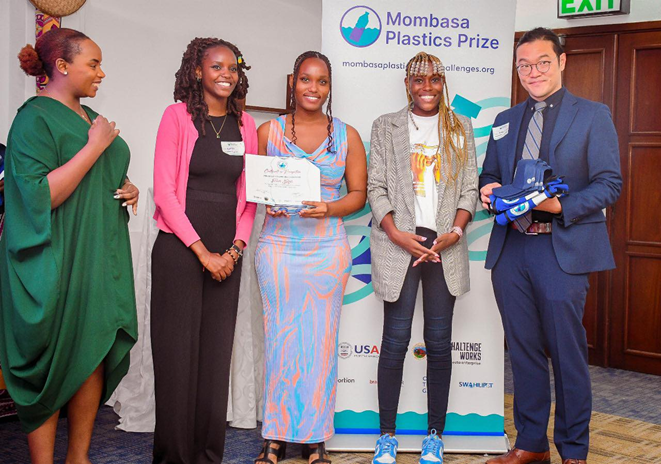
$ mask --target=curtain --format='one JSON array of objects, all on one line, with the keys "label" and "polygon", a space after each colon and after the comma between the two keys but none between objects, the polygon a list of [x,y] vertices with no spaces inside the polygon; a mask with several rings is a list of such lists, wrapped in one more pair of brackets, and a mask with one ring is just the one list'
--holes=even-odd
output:
[{"label": "curtain", "polygon": [[[264,362],[262,304],[254,267],[254,252],[265,216],[265,208],[259,205],[250,241],[244,252],[237,320],[231,367],[228,419],[231,426],[241,428],[255,428],[262,417],[263,403],[263,368]],[[151,187],[147,195],[146,205],[142,209],[144,215],[143,228],[140,234],[138,251],[134,258],[134,268],[139,338],[131,353],[130,370],[107,403],[119,416],[118,429],[130,432],[153,432],[155,420],[154,403],[154,380],[150,332],[151,258],[152,248],[158,232],[153,216],[155,208]]]}]

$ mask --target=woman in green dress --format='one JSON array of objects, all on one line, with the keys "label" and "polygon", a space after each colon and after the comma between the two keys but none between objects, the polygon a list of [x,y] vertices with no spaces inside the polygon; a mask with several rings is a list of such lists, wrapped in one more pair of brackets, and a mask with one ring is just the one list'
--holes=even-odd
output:
[{"label": "woman in green dress", "polygon": [[81,98],[95,96],[105,75],[101,69],[101,49],[82,33],[67,28],[46,32],[36,43],[36,47],[26,46],[19,55],[22,69],[29,75],[48,75],[49,83],[39,96],[28,99],[19,110],[10,130],[5,164],[6,222],[0,245],[0,361],[9,392],[16,403],[20,421],[27,434],[32,463],[53,463],[55,433],[60,409],[68,403],[69,439],[66,464],[90,463],[88,453],[94,422],[99,405],[107,400],[129,368],[129,352],[137,338],[137,323],[126,206],[132,206],[135,215],[139,190],[128,181],[129,150],[113,123],[79,103]]}]

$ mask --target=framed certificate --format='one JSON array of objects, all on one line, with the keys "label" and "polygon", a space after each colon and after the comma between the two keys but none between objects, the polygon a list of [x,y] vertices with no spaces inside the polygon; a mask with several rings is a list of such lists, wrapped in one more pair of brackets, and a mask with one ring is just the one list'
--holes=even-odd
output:
[{"label": "framed certificate", "polygon": [[264,156],[247,154],[245,157],[246,161],[246,191],[247,201],[274,206],[301,206],[303,201],[321,201],[320,180],[320,169],[309,161],[303,158],[287,157]]}]

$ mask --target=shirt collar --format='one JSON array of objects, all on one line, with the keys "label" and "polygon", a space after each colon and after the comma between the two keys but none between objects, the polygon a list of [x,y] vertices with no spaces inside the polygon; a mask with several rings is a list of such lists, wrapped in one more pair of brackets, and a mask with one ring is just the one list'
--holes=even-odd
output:
[{"label": "shirt collar", "polygon": [[[543,101],[547,103],[547,108],[554,108],[558,106],[561,102],[566,92],[566,88],[563,86],[558,90]],[[534,105],[538,102],[530,97],[528,98],[527,107],[530,109],[534,110]]]}]

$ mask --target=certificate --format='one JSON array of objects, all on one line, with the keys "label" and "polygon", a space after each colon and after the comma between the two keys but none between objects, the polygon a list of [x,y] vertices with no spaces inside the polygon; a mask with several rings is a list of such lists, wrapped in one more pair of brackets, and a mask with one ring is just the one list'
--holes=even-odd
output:
[{"label": "certificate", "polygon": [[320,176],[320,169],[304,158],[265,156],[247,154],[245,158],[246,162],[246,193],[247,201],[274,206],[301,206],[303,201],[321,201]]}]

